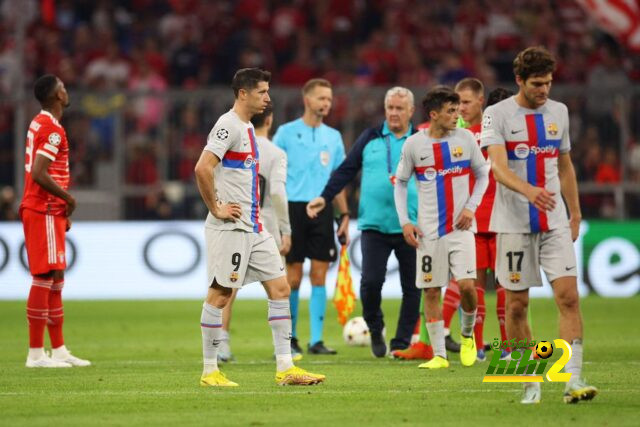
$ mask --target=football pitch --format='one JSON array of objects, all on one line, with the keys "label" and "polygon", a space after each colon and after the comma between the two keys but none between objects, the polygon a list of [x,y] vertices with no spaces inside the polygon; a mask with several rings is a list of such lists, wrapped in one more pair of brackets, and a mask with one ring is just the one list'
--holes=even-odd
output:
[{"label": "football pitch", "polygon": [[[297,365],[328,376],[325,384],[308,387],[279,387],[274,383],[275,365],[272,356],[271,333],[266,320],[266,301],[238,300],[234,308],[231,345],[237,361],[222,366],[222,370],[241,387],[230,389],[201,388],[198,384],[201,368],[200,312],[202,301],[69,301],[65,303],[65,343],[78,356],[92,360],[93,367],[62,369],[28,369],[24,367],[28,343],[24,301],[0,301],[0,426],[81,425],[251,425],[497,425],[505,424],[598,425],[636,425],[640,398],[640,336],[637,325],[640,298],[616,299],[589,297],[581,300],[585,325],[585,365],[582,374],[601,392],[593,401],[570,406],[561,402],[563,383],[544,383],[541,404],[528,406],[520,405],[521,385],[481,383],[489,362],[479,363],[470,368],[462,368],[457,355],[450,355],[451,368],[439,371],[417,370],[418,362],[406,362],[373,358],[368,348],[345,346],[334,308],[329,304],[324,342],[338,350],[338,356],[305,356]],[[549,340],[557,338],[557,313],[552,300],[536,299],[531,302],[534,338]],[[498,335],[494,295],[487,295],[486,342]],[[394,332],[399,300],[384,301],[388,334]],[[307,302],[302,300],[299,336],[305,347],[308,337]],[[451,324],[456,337],[458,315]]]}]

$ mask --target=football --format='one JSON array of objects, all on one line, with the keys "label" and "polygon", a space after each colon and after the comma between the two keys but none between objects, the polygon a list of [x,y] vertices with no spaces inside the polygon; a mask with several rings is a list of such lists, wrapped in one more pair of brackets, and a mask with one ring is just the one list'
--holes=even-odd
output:
[{"label": "football", "polygon": [[546,359],[550,357],[553,353],[553,347],[551,343],[547,341],[540,341],[536,346],[535,350],[537,355],[542,359]]},{"label": "football", "polygon": [[354,346],[369,346],[371,341],[370,338],[370,333],[367,325],[363,317],[355,317],[348,320],[343,329],[343,338],[347,345]]}]

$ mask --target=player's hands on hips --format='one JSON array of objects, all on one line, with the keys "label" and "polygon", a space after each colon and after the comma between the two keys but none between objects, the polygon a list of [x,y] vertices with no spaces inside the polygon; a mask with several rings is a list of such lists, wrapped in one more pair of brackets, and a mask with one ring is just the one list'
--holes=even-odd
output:
[{"label": "player's hands on hips", "polygon": [[291,248],[291,244],[292,244],[290,235],[282,235],[281,238],[281,242],[280,246],[279,251],[282,256],[286,256],[289,252]]},{"label": "player's hands on hips", "polygon": [[555,193],[549,192],[545,189],[541,187],[530,186],[529,190],[526,196],[530,203],[532,203],[537,209],[541,210],[550,211],[554,209],[556,203],[554,197]]},{"label": "player's hands on hips", "polygon": [[313,219],[317,217],[320,212],[326,207],[326,200],[322,197],[316,197],[307,204],[306,209],[307,214],[309,218]]},{"label": "player's hands on hips", "polygon": [[418,238],[424,237],[422,232],[416,225],[409,223],[403,226],[403,235],[406,242],[411,246],[417,249],[419,245]]},{"label": "player's hands on hips", "polygon": [[349,233],[349,215],[344,214],[341,219],[340,224],[336,233],[340,241],[342,236],[344,236],[344,241],[346,242],[343,244],[348,246],[350,242]]},{"label": "player's hands on hips", "polygon": [[581,220],[581,216],[573,215],[570,216],[569,222],[571,233],[572,240],[575,242],[579,236],[579,232]]},{"label": "player's hands on hips", "polygon": [[240,218],[242,213],[240,205],[237,203],[216,203],[215,209],[212,213],[216,218],[224,220],[229,220],[233,222]]},{"label": "player's hands on hips", "polygon": [[76,207],[76,203],[75,199],[71,196],[69,195],[67,200],[66,201],[66,215],[67,217],[71,216],[74,211]]},{"label": "player's hands on hips", "polygon": [[456,220],[455,228],[463,230],[468,230],[471,226],[473,222],[474,214],[471,210],[464,208]]}]

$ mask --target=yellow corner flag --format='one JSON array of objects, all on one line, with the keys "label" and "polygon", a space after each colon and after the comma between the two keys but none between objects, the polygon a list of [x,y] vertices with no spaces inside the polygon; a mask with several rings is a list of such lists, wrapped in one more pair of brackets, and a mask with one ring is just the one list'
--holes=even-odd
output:
[{"label": "yellow corner flag", "polygon": [[334,294],[333,301],[338,313],[338,320],[341,325],[344,325],[353,311],[354,310],[356,297],[354,292],[352,280],[350,273],[350,263],[346,245],[342,245],[340,255],[338,272],[336,286]]}]

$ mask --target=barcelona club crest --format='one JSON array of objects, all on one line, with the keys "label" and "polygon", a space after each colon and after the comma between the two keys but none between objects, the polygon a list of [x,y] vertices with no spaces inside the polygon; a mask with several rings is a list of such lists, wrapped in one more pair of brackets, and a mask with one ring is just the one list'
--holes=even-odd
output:
[{"label": "barcelona club crest", "polygon": [[547,128],[547,132],[552,136],[556,136],[558,133],[558,128],[557,124],[553,123],[550,123]]},{"label": "barcelona club crest", "polygon": [[423,281],[426,282],[431,282],[432,280],[432,274],[430,273],[423,273]]},{"label": "barcelona club crest", "polygon": [[519,283],[521,279],[521,274],[518,272],[511,272],[510,275],[510,281],[513,283]]},{"label": "barcelona club crest", "polygon": [[230,281],[234,283],[238,280],[238,276],[239,277],[237,272],[233,271],[230,275]]},{"label": "barcelona club crest", "polygon": [[462,147],[458,146],[457,146],[453,148],[452,152],[453,156],[457,158],[462,156],[463,152]]}]

